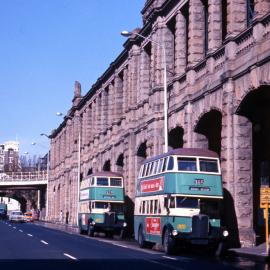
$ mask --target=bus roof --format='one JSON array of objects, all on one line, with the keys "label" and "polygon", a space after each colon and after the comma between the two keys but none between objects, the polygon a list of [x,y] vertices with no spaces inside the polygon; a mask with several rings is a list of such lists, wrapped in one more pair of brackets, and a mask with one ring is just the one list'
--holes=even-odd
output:
[{"label": "bus roof", "polygon": [[112,172],[108,171],[102,171],[94,173],[93,173],[87,177],[103,176],[104,177],[124,177],[119,173]]},{"label": "bus roof", "polygon": [[213,151],[207,149],[195,148],[177,148],[179,149],[174,149],[169,151],[166,153],[153,157],[147,159],[142,163],[144,164],[158,159],[173,155],[188,156],[197,156],[204,157],[217,158],[219,157],[217,153]]}]

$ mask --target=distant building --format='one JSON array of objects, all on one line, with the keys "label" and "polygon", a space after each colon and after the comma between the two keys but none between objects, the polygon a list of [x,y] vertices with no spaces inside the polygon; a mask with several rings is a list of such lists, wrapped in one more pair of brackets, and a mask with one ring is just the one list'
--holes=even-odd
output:
[{"label": "distant building", "polygon": [[0,172],[7,172],[18,171],[20,167],[19,164],[19,142],[17,141],[6,141],[0,145]]}]

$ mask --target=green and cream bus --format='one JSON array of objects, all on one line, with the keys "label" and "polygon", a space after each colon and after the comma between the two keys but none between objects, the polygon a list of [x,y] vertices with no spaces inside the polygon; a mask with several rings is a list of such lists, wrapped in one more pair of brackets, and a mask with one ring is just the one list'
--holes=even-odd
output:
[{"label": "green and cream bus", "polygon": [[220,214],[220,204],[223,198],[223,194],[221,174],[219,158],[217,154],[211,151],[202,149],[193,149],[183,148],[171,150],[167,153],[145,160],[140,169],[136,185],[135,211],[134,222],[135,238],[138,242],[140,247],[144,247],[147,243],[156,243],[163,245],[165,253],[170,254],[175,252],[176,246],[200,245],[204,245],[216,247],[218,252],[222,248],[224,241],[228,235],[228,231],[221,227]]},{"label": "green and cream bus", "polygon": [[91,175],[85,179],[82,180],[80,187],[80,191],[79,212],[78,217],[80,233],[86,233],[93,238],[95,232],[104,232],[108,236],[113,236],[113,234],[118,234],[122,237],[124,236],[127,224],[125,221],[124,212],[124,187],[123,178],[121,174],[110,172],[100,172]]}]

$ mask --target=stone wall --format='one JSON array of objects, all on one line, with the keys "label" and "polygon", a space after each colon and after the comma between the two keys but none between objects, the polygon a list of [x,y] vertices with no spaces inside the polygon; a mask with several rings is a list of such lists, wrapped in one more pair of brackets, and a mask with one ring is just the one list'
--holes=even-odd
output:
[{"label": "stone wall", "polygon": [[[270,46],[269,40],[270,26],[269,7],[266,0],[255,1],[255,15],[253,23],[247,28],[246,0],[227,0],[227,19],[222,19],[221,8],[225,1],[218,0],[202,1],[198,0],[182,1],[147,1],[143,14],[145,24],[139,33],[145,35],[165,47],[168,72],[169,131],[180,126],[184,132],[183,137],[184,147],[209,147],[209,138],[205,135],[197,132],[196,127],[203,119],[206,113],[214,111],[221,114],[221,164],[226,197],[231,200],[231,210],[235,217],[234,232],[239,235],[242,246],[254,245],[253,217],[252,170],[252,123],[245,117],[237,114],[237,109],[244,97],[251,91],[269,83],[269,60]],[[163,73],[164,59],[162,53],[162,47],[134,35],[124,43],[125,49],[85,96],[81,96],[76,82],[73,105],[62,123],[51,135],[51,164],[49,188],[49,213],[51,220],[57,220],[60,211],[69,212],[70,223],[76,223],[78,192],[78,155],[80,151],[80,172],[84,178],[88,173],[102,170],[105,164],[110,164],[111,171],[118,171],[124,174],[127,197],[134,199],[135,180],[141,163],[144,158],[162,153],[164,148],[163,109]],[[227,33],[222,41],[221,28],[226,23]],[[141,152],[144,146],[146,151]],[[206,8],[208,16],[205,16]]]}]

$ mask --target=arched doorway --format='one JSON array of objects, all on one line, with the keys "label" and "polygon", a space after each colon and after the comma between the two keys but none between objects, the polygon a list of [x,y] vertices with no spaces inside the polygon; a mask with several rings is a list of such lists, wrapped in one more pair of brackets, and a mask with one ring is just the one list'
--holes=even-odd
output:
[{"label": "arched doorway", "polygon": [[111,165],[110,160],[108,160],[104,163],[103,167],[103,171],[111,171]]},{"label": "arched doorway", "polygon": [[169,132],[168,137],[168,144],[172,149],[181,148],[183,147],[183,136],[184,132],[183,128],[179,127],[176,127]]},{"label": "arched doorway", "polygon": [[202,148],[206,148],[210,150],[215,151],[220,157],[221,149],[221,138],[222,118],[222,114],[217,110],[213,109],[202,116],[198,122],[195,128],[195,139],[196,147]]},{"label": "arched doorway", "polygon": [[257,237],[256,236],[257,244],[264,242],[265,229],[262,209],[260,209],[260,186],[263,185],[269,186],[270,178],[270,86],[265,86],[249,93],[242,101],[236,112],[237,114],[245,117],[252,126],[249,130],[249,134],[241,134],[244,138],[248,136],[252,142],[252,165],[250,169],[250,174],[252,178],[253,206],[253,227]]}]

